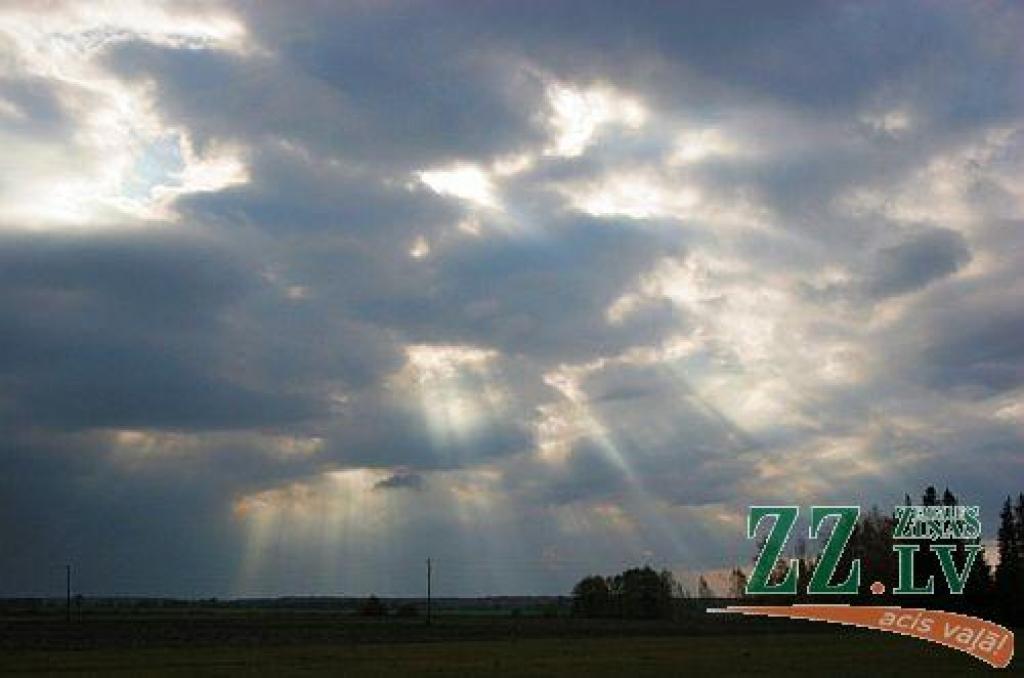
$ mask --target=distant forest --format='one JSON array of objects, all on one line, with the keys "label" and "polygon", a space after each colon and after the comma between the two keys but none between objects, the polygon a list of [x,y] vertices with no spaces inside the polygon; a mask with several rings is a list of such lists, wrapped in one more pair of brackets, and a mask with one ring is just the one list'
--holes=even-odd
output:
[{"label": "distant forest", "polygon": [[[915,561],[915,579],[921,583],[934,576],[935,594],[927,596],[926,607],[971,614],[1015,626],[1024,623],[1024,492],[1014,502],[1008,495],[999,516],[998,542],[998,564],[993,568],[982,550],[975,558],[963,594],[955,595],[948,592],[938,559],[929,556],[926,544],[950,544],[955,546],[954,559],[959,567],[966,556],[965,542],[952,540],[901,540],[901,543],[917,543],[921,546]],[[578,582],[572,591],[574,614],[587,617],[664,618],[673,615],[676,608],[674,601],[689,594],[676,581],[671,572],[644,567],[630,569],[613,576],[589,575]],[[894,515],[883,513],[875,507],[861,515],[844,552],[836,573],[847,573],[855,557],[861,562],[861,589],[857,595],[830,597],[830,602],[887,605],[906,604],[907,596],[891,594],[898,582],[897,559],[893,546]],[[808,602],[811,597],[805,593],[819,556],[806,554],[807,544],[800,542],[795,556],[800,562],[797,602]],[[948,488],[940,495],[934,487],[927,487],[919,503],[924,506],[958,506],[958,499]],[[738,566],[730,573],[728,597],[735,598],[745,597],[746,575]],[[794,596],[756,596],[749,601],[776,605],[794,601]],[[773,582],[781,581],[788,570],[790,557],[779,558],[772,575]],[[715,595],[701,576],[695,596],[699,598]],[[886,593],[879,595],[871,594],[868,586],[875,581],[885,583]],[[905,505],[912,505],[910,495],[905,495]]]}]

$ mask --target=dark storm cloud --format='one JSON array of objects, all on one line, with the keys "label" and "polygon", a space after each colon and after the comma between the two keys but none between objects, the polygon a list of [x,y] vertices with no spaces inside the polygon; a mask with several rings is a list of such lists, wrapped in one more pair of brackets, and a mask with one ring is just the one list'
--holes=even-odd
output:
[{"label": "dark storm cloud", "polygon": [[1024,383],[1024,342],[1020,341],[1024,333],[1024,313],[1015,302],[983,309],[973,309],[953,317],[942,318],[941,325],[935,328],[934,336],[924,348],[924,368],[927,381],[932,387],[940,389],[961,386],[972,387],[983,395],[1018,388]]},{"label": "dark storm cloud", "polygon": [[0,381],[5,385],[4,419],[60,429],[101,427],[210,428],[238,428],[260,423],[283,423],[309,417],[318,411],[318,404],[305,397],[251,387],[227,377],[231,334],[222,321],[228,309],[259,284],[218,244],[161,234],[127,232],[119,235],[94,238],[62,235],[4,235],[0,247],[0,306],[3,310],[0,337]]},{"label": "dark storm cloud", "polygon": [[532,355],[546,362],[570,357],[584,358],[639,343],[653,342],[680,322],[679,310],[655,304],[620,325],[609,324],[605,311],[627,286],[660,257],[682,252],[683,245],[679,235],[657,235],[631,226],[628,220],[573,217],[551,224],[551,232],[539,237],[519,237],[514,234],[499,234],[455,245],[449,250],[439,252],[426,280],[430,284],[417,296],[376,301],[362,309],[368,318],[407,329],[408,336],[424,341],[456,340],[493,346],[511,354]]},{"label": "dark storm cloud", "polygon": [[411,473],[396,473],[378,482],[374,486],[374,490],[389,490],[402,489],[421,490],[424,485],[424,479],[422,475]]},{"label": "dark storm cloud", "polygon": [[62,292],[88,306],[91,312],[124,313],[137,317],[142,327],[157,323],[184,329],[187,324],[208,324],[224,306],[247,292],[255,283],[251,275],[219,244],[211,240],[166,232],[148,232],[135,229],[101,236],[66,234],[26,234],[6,233],[0,236],[0,280],[9,299],[14,295],[59,296]]},{"label": "dark storm cloud", "polygon": [[85,595],[150,595],[170,592],[191,595],[227,590],[233,585],[240,543],[223,511],[224,492],[231,492],[229,473],[198,473],[194,466],[179,463],[132,471],[113,463],[108,455],[109,439],[95,434],[29,434],[7,431],[0,445],[4,471],[0,476],[0,528],[8,546],[0,551],[0,567],[4,574],[3,591],[44,596],[58,595],[62,589],[64,563],[73,564],[75,590]]},{"label": "dark storm cloud", "polygon": [[291,145],[289,141],[283,140],[254,149],[248,160],[250,179],[245,185],[215,193],[194,195],[182,200],[181,207],[185,213],[197,219],[258,226],[271,237],[293,238],[298,232],[310,237],[324,237],[332,232],[359,236],[361,242],[386,241],[394,243],[396,239],[411,238],[412,234],[436,230],[439,224],[448,225],[458,219],[461,210],[427,191],[414,192],[402,185],[384,185],[379,175],[348,167],[343,162],[332,164],[331,160],[344,161],[345,157],[322,157],[323,148]]},{"label": "dark storm cloud", "polygon": [[[1012,57],[1020,57],[1019,30],[1023,19],[1007,4],[962,3],[924,10],[908,5],[791,2],[762,5],[714,1],[679,4],[648,2],[641,4],[549,2],[527,11],[499,1],[465,5],[451,2],[444,21],[438,19],[441,5],[400,2],[384,7],[322,7],[314,15],[298,16],[277,7],[247,12],[254,33],[308,72],[341,90],[358,92],[379,111],[391,106],[400,92],[424,104],[426,121],[447,126],[445,119],[460,123],[461,138],[477,140],[478,90],[471,89],[468,104],[457,110],[446,96],[454,77],[472,77],[491,69],[490,55],[525,56],[569,78],[615,80],[658,101],[676,105],[698,99],[697,109],[713,116],[723,101],[764,97],[840,116],[874,99],[900,90],[927,107],[931,115],[956,123],[1006,117],[1019,102]],[[507,110],[500,110],[497,128],[510,129]],[[392,46],[381,54],[379,43]],[[459,80],[461,98],[466,81]]]},{"label": "dark storm cloud", "polygon": [[294,138],[319,150],[328,149],[362,166],[409,170],[430,162],[473,154],[509,151],[524,143],[542,141],[530,111],[542,96],[539,81],[485,49],[449,42],[451,35],[426,36],[420,24],[370,11],[361,16],[304,16],[293,40],[286,27],[276,27],[266,38],[274,56],[248,58],[200,51],[193,52],[133,43],[114,51],[107,60],[115,71],[128,78],[155,78],[161,89],[165,116],[188,125],[200,139],[278,137]]},{"label": "dark storm cloud", "polygon": [[945,229],[930,229],[913,236],[901,243],[884,248],[875,253],[874,269],[867,285],[867,293],[877,299],[909,292],[922,287],[933,281],[954,273],[970,260],[970,251],[961,233]]}]

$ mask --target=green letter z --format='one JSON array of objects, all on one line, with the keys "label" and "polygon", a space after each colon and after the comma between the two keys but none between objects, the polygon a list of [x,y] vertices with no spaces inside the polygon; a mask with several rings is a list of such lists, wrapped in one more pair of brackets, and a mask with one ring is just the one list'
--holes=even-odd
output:
[{"label": "green letter z", "polygon": [[856,524],[860,509],[856,506],[813,506],[811,510],[811,520],[809,528],[809,538],[815,539],[822,522],[826,517],[837,516],[836,523],[815,567],[808,589],[809,594],[856,594],[860,583],[860,559],[853,559],[848,577],[840,584],[829,584]]},{"label": "green letter z", "polygon": [[788,540],[799,511],[799,507],[751,507],[748,515],[747,534],[748,539],[754,538],[759,524],[766,517],[773,515],[776,519],[759,555],[746,587],[746,593],[752,595],[775,594],[796,594],[799,566],[799,559],[790,559],[788,571],[782,581],[777,584],[770,583],[770,576]]}]

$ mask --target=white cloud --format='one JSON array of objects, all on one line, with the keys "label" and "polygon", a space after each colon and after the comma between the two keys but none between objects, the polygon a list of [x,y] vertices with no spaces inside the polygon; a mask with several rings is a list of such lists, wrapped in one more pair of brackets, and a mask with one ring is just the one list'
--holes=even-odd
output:
[{"label": "white cloud", "polygon": [[472,164],[460,164],[449,167],[422,171],[418,173],[418,179],[436,193],[440,195],[450,196],[464,200],[476,206],[487,208],[496,208],[500,206],[495,187],[488,173],[480,167]]},{"label": "white cloud", "polygon": [[693,186],[669,180],[651,171],[626,170],[610,173],[595,181],[565,185],[559,188],[577,210],[596,216],[624,216],[638,219],[661,218],[685,219],[694,215],[701,199],[700,192]]},{"label": "white cloud", "polygon": [[551,82],[546,90],[551,111],[548,121],[552,136],[551,144],[544,150],[545,154],[566,157],[579,156],[593,143],[604,127],[617,124],[632,130],[641,129],[647,118],[647,112],[640,101],[607,85],[580,87],[571,84]]},{"label": "white cloud", "polygon": [[[0,167],[6,179],[0,191],[0,218],[9,224],[38,228],[116,223],[126,218],[173,219],[172,199],[187,193],[217,190],[246,181],[245,170],[238,149],[218,148],[196,154],[185,131],[165,125],[156,112],[152,88],[146,83],[125,83],[104,69],[100,57],[113,46],[128,41],[143,41],[178,49],[243,49],[246,32],[237,19],[211,11],[186,11],[164,3],[131,2],[127,3],[54,3],[44,18],[26,8],[11,6],[0,8],[0,28],[3,76],[35,78],[51,88],[71,127],[63,137],[54,135],[28,136],[0,132],[7,154]],[[26,117],[14,103],[4,102],[8,117]]]},{"label": "white cloud", "polygon": [[693,164],[712,158],[734,156],[741,152],[739,144],[729,138],[722,130],[715,128],[707,128],[684,131],[677,136],[674,147],[669,159],[670,164],[683,165]]}]

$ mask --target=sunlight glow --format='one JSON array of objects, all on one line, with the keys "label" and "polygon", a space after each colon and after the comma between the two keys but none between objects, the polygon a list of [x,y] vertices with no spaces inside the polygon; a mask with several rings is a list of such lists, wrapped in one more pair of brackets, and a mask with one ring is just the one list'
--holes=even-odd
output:
[{"label": "sunlight glow", "polygon": [[535,161],[534,155],[527,153],[519,153],[499,157],[491,163],[491,168],[494,174],[501,177],[512,176],[527,171],[534,165]]},{"label": "sunlight glow", "polygon": [[429,483],[419,489],[385,489],[381,484],[395,473],[395,469],[351,468],[326,472],[265,490],[238,496],[233,503],[233,519],[244,528],[246,535],[244,556],[236,585],[237,590],[252,591],[266,574],[280,564],[272,561],[283,555],[287,561],[318,573],[326,581],[335,581],[341,571],[347,571],[346,587],[365,590],[380,585],[380,578],[389,574],[353,567],[354,560],[368,553],[389,553],[393,547],[406,541],[416,532],[439,522],[455,521],[461,531],[473,535],[483,567],[489,565],[490,535],[506,508],[498,492],[501,476],[493,470],[485,468],[432,472]]},{"label": "sunlight glow", "polygon": [[468,434],[482,428],[493,417],[493,413],[502,406],[504,396],[491,374],[491,364],[499,355],[497,351],[457,345],[411,345],[406,348],[407,365],[391,380],[392,387],[399,391],[414,394],[435,440],[455,442],[465,438]]},{"label": "sunlight glow", "polygon": [[739,151],[738,145],[727,137],[721,130],[714,128],[709,128],[683,132],[678,136],[673,151],[669,158],[669,164],[686,165],[697,163],[713,157],[724,157],[736,155]]},{"label": "sunlight glow", "polygon": [[600,502],[582,509],[581,507],[572,505],[559,507],[554,511],[560,527],[569,534],[588,534],[595,533],[606,536],[608,532],[619,533],[619,537],[628,537],[637,533],[637,523],[633,517],[617,504],[605,502]]},{"label": "sunlight glow", "polygon": [[415,240],[409,250],[409,256],[414,259],[422,259],[428,256],[430,252],[430,246],[426,239],[420,234]]},{"label": "sunlight glow", "polygon": [[691,384],[699,396],[745,430],[755,433],[785,426],[800,427],[812,425],[797,399],[796,381],[803,384],[816,382],[849,383],[859,378],[862,367],[856,349],[847,343],[816,341],[813,355],[806,349],[795,349],[809,344],[798,339],[803,328],[790,311],[796,303],[791,291],[778,281],[750,282],[743,265],[738,262],[702,253],[682,258],[665,258],[643,276],[634,294],[621,297],[607,311],[610,320],[621,319],[646,299],[668,299],[686,312],[692,324],[689,350],[712,360],[711,365],[690,371]]},{"label": "sunlight glow", "polygon": [[[41,78],[53,88],[54,95],[74,127],[65,135],[38,137],[0,133],[6,151],[0,170],[11,179],[0,188],[0,218],[13,225],[25,227],[74,226],[116,222],[127,216],[143,219],[166,219],[174,216],[169,206],[175,197],[187,193],[216,190],[248,180],[237,148],[211,148],[198,157],[184,132],[167,126],[157,116],[153,87],[146,82],[130,83],[118,79],[104,68],[101,57],[111,47],[134,39],[179,49],[242,50],[246,34],[243,26],[232,17],[215,12],[189,11],[163,3],[131,2],[123,3],[57,3],[54,16],[42,23],[28,10],[10,6],[0,9],[0,34],[12,50],[0,68],[0,75]],[[0,109],[9,117],[27,115],[16,104],[5,100]]]},{"label": "sunlight glow", "polygon": [[551,144],[543,151],[547,155],[574,157],[581,155],[594,140],[602,127],[617,123],[628,129],[635,130],[643,126],[647,118],[647,112],[639,100],[625,95],[606,85],[599,85],[587,88],[581,88],[567,84],[550,83],[546,91],[551,112],[548,122],[553,138]]},{"label": "sunlight glow", "polygon": [[486,171],[479,166],[468,164],[460,164],[451,167],[418,172],[418,179],[438,195],[455,197],[480,207],[495,209],[500,206],[492,180]]},{"label": "sunlight glow", "polygon": [[576,209],[595,216],[624,216],[637,219],[660,217],[684,219],[693,215],[701,199],[699,191],[694,187],[686,185],[677,185],[651,172],[632,171],[608,175],[595,182],[587,182],[581,185],[564,186],[560,189]]}]

